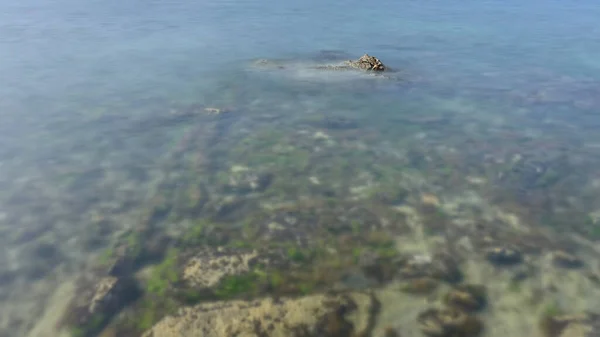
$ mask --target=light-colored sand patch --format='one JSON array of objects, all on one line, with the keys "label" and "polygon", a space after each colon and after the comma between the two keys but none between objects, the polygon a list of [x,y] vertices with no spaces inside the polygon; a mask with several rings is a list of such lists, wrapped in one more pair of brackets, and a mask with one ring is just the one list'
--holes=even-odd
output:
[{"label": "light-colored sand patch", "polygon": [[44,312],[34,327],[26,337],[46,337],[50,336],[65,337],[69,337],[69,333],[65,331],[57,331],[58,324],[75,293],[76,287],[74,281],[67,281],[58,286],[54,293],[49,299],[46,304]]}]

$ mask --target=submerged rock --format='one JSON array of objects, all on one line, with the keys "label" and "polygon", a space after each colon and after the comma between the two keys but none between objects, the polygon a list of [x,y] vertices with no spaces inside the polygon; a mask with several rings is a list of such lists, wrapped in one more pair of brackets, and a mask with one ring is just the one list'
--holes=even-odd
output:
[{"label": "submerged rock", "polygon": [[483,323],[476,317],[456,309],[435,309],[429,309],[419,314],[417,320],[421,331],[426,335],[432,337],[472,337],[479,336],[483,329]]},{"label": "submerged rock", "polygon": [[522,265],[514,269],[511,278],[511,282],[520,282],[528,278],[529,278],[537,273],[537,271],[533,265]]},{"label": "submerged rock", "polygon": [[450,256],[445,254],[432,256],[424,255],[416,255],[402,262],[401,261],[400,274],[403,278],[415,278],[428,277],[451,283],[455,283],[462,280],[463,276],[455,259]]},{"label": "submerged rock", "polygon": [[384,337],[400,337],[400,335],[395,329],[391,327],[386,327],[384,331]]},{"label": "submerged rock", "polygon": [[576,256],[572,254],[568,253],[564,251],[558,251],[553,253],[553,264],[558,267],[572,269],[581,268],[584,264],[582,260]]},{"label": "submerged rock", "polygon": [[599,315],[591,313],[585,313],[587,314],[571,315],[562,315],[544,316],[540,324],[541,329],[545,337],[589,337],[598,336],[600,333],[600,319]]},{"label": "submerged rock", "polygon": [[140,292],[135,281],[129,278],[119,278],[111,276],[101,278],[94,286],[81,286],[80,293],[76,296],[71,304],[64,320],[65,324],[72,327],[78,331],[83,332],[83,335],[92,335],[100,331],[109,320],[118,313],[124,307],[136,298],[137,298]]},{"label": "submerged rock", "polygon": [[133,285],[129,284],[128,285],[126,280],[115,278],[117,277],[105,277],[97,284],[95,293],[91,299],[88,307],[89,311],[92,315],[101,312],[111,311],[119,307],[122,303],[123,295],[129,291],[129,288]]},{"label": "submerged rock", "polygon": [[515,249],[504,247],[495,247],[487,250],[486,255],[487,260],[494,264],[498,266],[509,266],[518,264],[522,262],[523,258],[521,252]]},{"label": "submerged rock", "polygon": [[397,272],[397,268],[389,259],[377,256],[375,255],[368,258],[364,258],[367,256],[362,256],[359,262],[361,269],[366,276],[380,283],[384,283],[392,280]]},{"label": "submerged rock", "polygon": [[115,277],[119,277],[124,276],[130,273],[133,269],[135,257],[125,254],[123,249],[119,249],[116,254],[107,261],[106,266],[107,271],[108,275]]},{"label": "submerged rock", "polygon": [[340,116],[324,116],[323,118],[315,123],[313,123],[317,126],[323,127],[327,129],[334,130],[341,130],[354,129],[359,127],[359,123],[357,120],[346,117]]},{"label": "submerged rock", "polygon": [[231,170],[226,187],[231,192],[243,193],[260,192],[264,191],[271,183],[274,177],[274,174],[267,172],[255,172],[246,167],[240,166],[233,166]]},{"label": "submerged rock", "polygon": [[445,297],[445,301],[447,305],[469,312],[478,311],[484,308],[487,302],[485,286],[479,285],[475,285],[463,284],[465,285],[460,285],[451,290]]},{"label": "submerged rock", "polygon": [[[215,200],[207,207],[209,212],[215,213],[216,218],[223,219],[232,218],[243,211],[248,205],[248,201],[244,198],[239,196],[233,195],[226,195],[221,198]],[[228,240],[225,239],[227,238],[223,238],[223,243]]]},{"label": "submerged rock", "polygon": [[258,254],[254,252],[249,253],[213,254],[204,254],[193,257],[185,264],[183,271],[183,279],[189,287],[200,288],[210,288],[216,286],[225,276],[239,275],[250,271],[251,266],[258,261]]},{"label": "submerged rock", "polygon": [[[368,335],[370,327],[368,323],[377,304],[374,297],[359,293],[351,293],[339,295],[317,295],[294,299],[276,299],[269,298],[251,301],[238,301],[203,303],[193,307],[182,308],[177,315],[166,317],[145,333],[142,337],[175,337],[192,336],[215,337],[244,336],[297,337],[320,336],[328,337],[357,336]],[[349,315],[356,319],[350,321]]]},{"label": "submerged rock", "polygon": [[436,290],[439,284],[438,280],[428,277],[419,277],[421,278],[412,279],[401,285],[400,290],[407,293],[424,295],[429,294]]}]

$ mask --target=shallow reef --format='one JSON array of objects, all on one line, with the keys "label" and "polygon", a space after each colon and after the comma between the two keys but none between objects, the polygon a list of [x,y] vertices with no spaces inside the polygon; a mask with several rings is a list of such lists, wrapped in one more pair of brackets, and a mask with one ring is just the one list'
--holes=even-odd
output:
[{"label": "shallow reef", "polygon": [[[560,337],[592,337],[599,327],[600,273],[596,243],[600,237],[599,184],[593,177],[599,160],[571,135],[557,133],[561,143],[536,130],[523,110],[519,116],[507,102],[470,97],[467,105],[449,88],[433,94],[422,86],[393,87],[393,98],[376,84],[357,81],[338,88],[273,80],[247,74],[219,84],[206,102],[168,104],[155,118],[96,116],[99,121],[116,122],[124,133],[147,131],[133,140],[106,126],[102,131],[111,134],[110,144],[124,148],[142,146],[146,151],[129,153],[100,168],[98,158],[77,169],[57,164],[48,169],[47,178],[57,182],[55,186],[32,179],[19,188],[0,195],[0,201],[15,209],[3,219],[12,226],[1,239],[11,247],[11,255],[0,255],[0,298],[9,300],[11,291],[25,293],[23,285],[53,277],[76,284],[57,326],[76,337],[109,336],[216,336],[377,337],[381,336],[484,337],[527,336]],[[492,118],[479,110],[513,115],[515,126]],[[527,103],[546,105],[549,98],[526,98]],[[110,146],[98,144],[98,152],[109,158]],[[6,321],[19,326],[19,315],[6,315]],[[364,106],[357,105],[364,95],[375,97]],[[273,97],[257,95],[266,88],[274,92]],[[309,102],[296,99],[305,95],[320,98]],[[68,268],[56,262],[71,258]],[[576,104],[567,96],[565,105]]]},{"label": "shallow reef", "polygon": [[[575,250],[573,241],[556,240],[552,230],[527,223],[531,218],[475,197],[485,178],[466,180],[471,196],[448,193],[444,182],[423,178],[437,173],[451,180],[462,163],[452,169],[437,163],[448,159],[444,154],[418,147],[399,153],[377,144],[377,138],[361,137],[359,124],[349,118],[320,117],[309,119],[302,129],[262,129],[225,140],[230,150],[217,154],[210,146],[224,137],[206,139],[192,133],[173,151],[203,151],[202,157],[173,155],[169,165],[180,173],[163,177],[134,227],[118,236],[97,261],[93,276],[83,283],[63,323],[78,336],[92,336],[101,332],[131,336],[181,336],[192,327],[207,336],[227,336],[238,333],[260,336],[385,336],[420,335],[443,337],[501,336],[502,322],[513,318],[497,308],[514,305],[514,297],[527,292],[529,311],[543,310],[545,296],[564,297],[571,291],[549,281],[567,269],[579,283],[595,272],[581,257],[591,252]],[[520,318],[528,328],[516,333],[544,333],[553,322],[549,313],[540,318]],[[529,166],[517,160],[509,171],[519,179],[532,179]],[[231,123],[214,113],[204,117],[222,130]],[[557,181],[546,179],[528,186],[548,191]],[[588,305],[573,303],[567,310],[575,312]],[[427,302],[411,307],[405,304],[423,297]],[[290,307],[298,307],[294,318],[285,313]],[[113,287],[102,286],[104,280],[111,280]],[[588,291],[599,285],[586,282]],[[241,315],[248,319],[233,319],[230,315]]]}]

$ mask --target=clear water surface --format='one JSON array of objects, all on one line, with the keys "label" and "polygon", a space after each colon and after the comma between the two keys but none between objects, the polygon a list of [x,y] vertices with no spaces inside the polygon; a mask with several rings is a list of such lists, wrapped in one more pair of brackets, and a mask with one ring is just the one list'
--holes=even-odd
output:
[{"label": "clear water surface", "polygon": [[[476,193],[480,204],[504,206],[530,226],[586,236],[592,243],[599,238],[600,182],[597,170],[600,159],[600,6],[592,0],[559,1],[469,0],[457,2],[436,0],[364,1],[232,1],[0,0],[0,336],[35,336],[52,319],[47,312],[60,303],[55,294],[84,271],[92,270],[98,255],[119,241],[124,232],[137,227],[141,216],[157,197],[171,198],[169,192],[196,179],[203,181],[209,204],[197,213],[185,213],[179,227],[164,219],[153,225],[176,234],[193,217],[222,216],[224,222],[242,220],[256,205],[223,215],[220,200],[230,195],[274,204],[314,198],[371,202],[371,197],[359,194],[366,188],[390,183],[410,191],[412,199],[437,204],[467,191]],[[311,64],[358,57],[365,53],[376,55],[401,79],[313,70]],[[234,166],[269,171],[277,183],[251,196],[226,188]],[[252,61],[263,58],[278,61],[284,68],[256,68]],[[231,111],[213,116],[205,108]],[[477,215],[461,212],[468,224]],[[187,202],[173,197],[174,209]],[[273,154],[293,152],[288,159]]]}]

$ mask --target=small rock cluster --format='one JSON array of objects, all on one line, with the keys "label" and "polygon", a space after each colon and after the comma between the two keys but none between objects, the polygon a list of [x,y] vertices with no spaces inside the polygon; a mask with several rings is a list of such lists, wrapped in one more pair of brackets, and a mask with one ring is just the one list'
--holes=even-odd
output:
[{"label": "small rock cluster", "polygon": [[275,176],[271,172],[252,172],[249,168],[241,166],[233,166],[230,171],[229,180],[226,186],[227,191],[242,193],[263,192],[270,184]]},{"label": "small rock cluster", "polygon": [[554,315],[543,317],[541,324],[542,331],[546,337],[592,337],[600,335],[600,315],[589,313],[584,314],[576,315]]},{"label": "small rock cluster", "polygon": [[417,319],[421,330],[426,336],[437,337],[470,337],[477,336],[481,333],[483,326],[480,320],[473,316],[462,311],[451,308],[433,308],[420,313]]},{"label": "small rock cluster", "polygon": [[564,251],[555,251],[552,256],[553,260],[553,264],[558,267],[562,268],[571,269],[575,269],[583,267],[583,262],[581,259],[574,255]]},{"label": "small rock cluster", "polygon": [[426,335],[432,337],[472,337],[479,336],[483,329],[483,324],[479,318],[473,314],[482,310],[487,304],[485,288],[480,285],[463,284],[457,286],[446,294],[444,301],[447,307],[439,308],[433,308],[425,310],[418,315],[417,321],[422,332]]},{"label": "small rock cluster", "polygon": [[423,278],[428,278],[452,283],[461,282],[463,275],[459,268],[456,260],[449,255],[445,254],[440,254],[435,256],[423,255],[415,255],[403,261],[399,272],[401,277],[404,279],[415,280],[423,280]]},{"label": "small rock cluster", "polygon": [[[518,265],[524,261],[524,255],[518,249],[509,247],[499,246],[487,249],[485,254],[488,261],[494,265],[500,267],[504,267]],[[583,267],[584,263],[579,257],[563,250],[557,250],[552,253],[552,262],[555,267],[567,269],[577,269]]]},{"label": "small rock cluster", "polygon": [[521,252],[515,249],[504,247],[494,247],[487,250],[486,254],[486,258],[492,263],[498,266],[510,266],[518,264],[523,261],[523,257]]},{"label": "small rock cluster", "polygon": [[433,307],[421,312],[417,317],[417,324],[424,335],[432,337],[478,337],[483,330],[483,323],[475,314],[485,308],[487,304],[486,289],[480,285],[462,283],[463,275],[459,268],[458,263],[450,254],[437,254],[432,256],[426,255],[414,255],[404,260],[399,271],[400,277],[406,281],[401,287],[401,291],[419,295],[429,294],[436,290],[442,282],[449,284],[453,287],[443,298],[444,307]]}]

